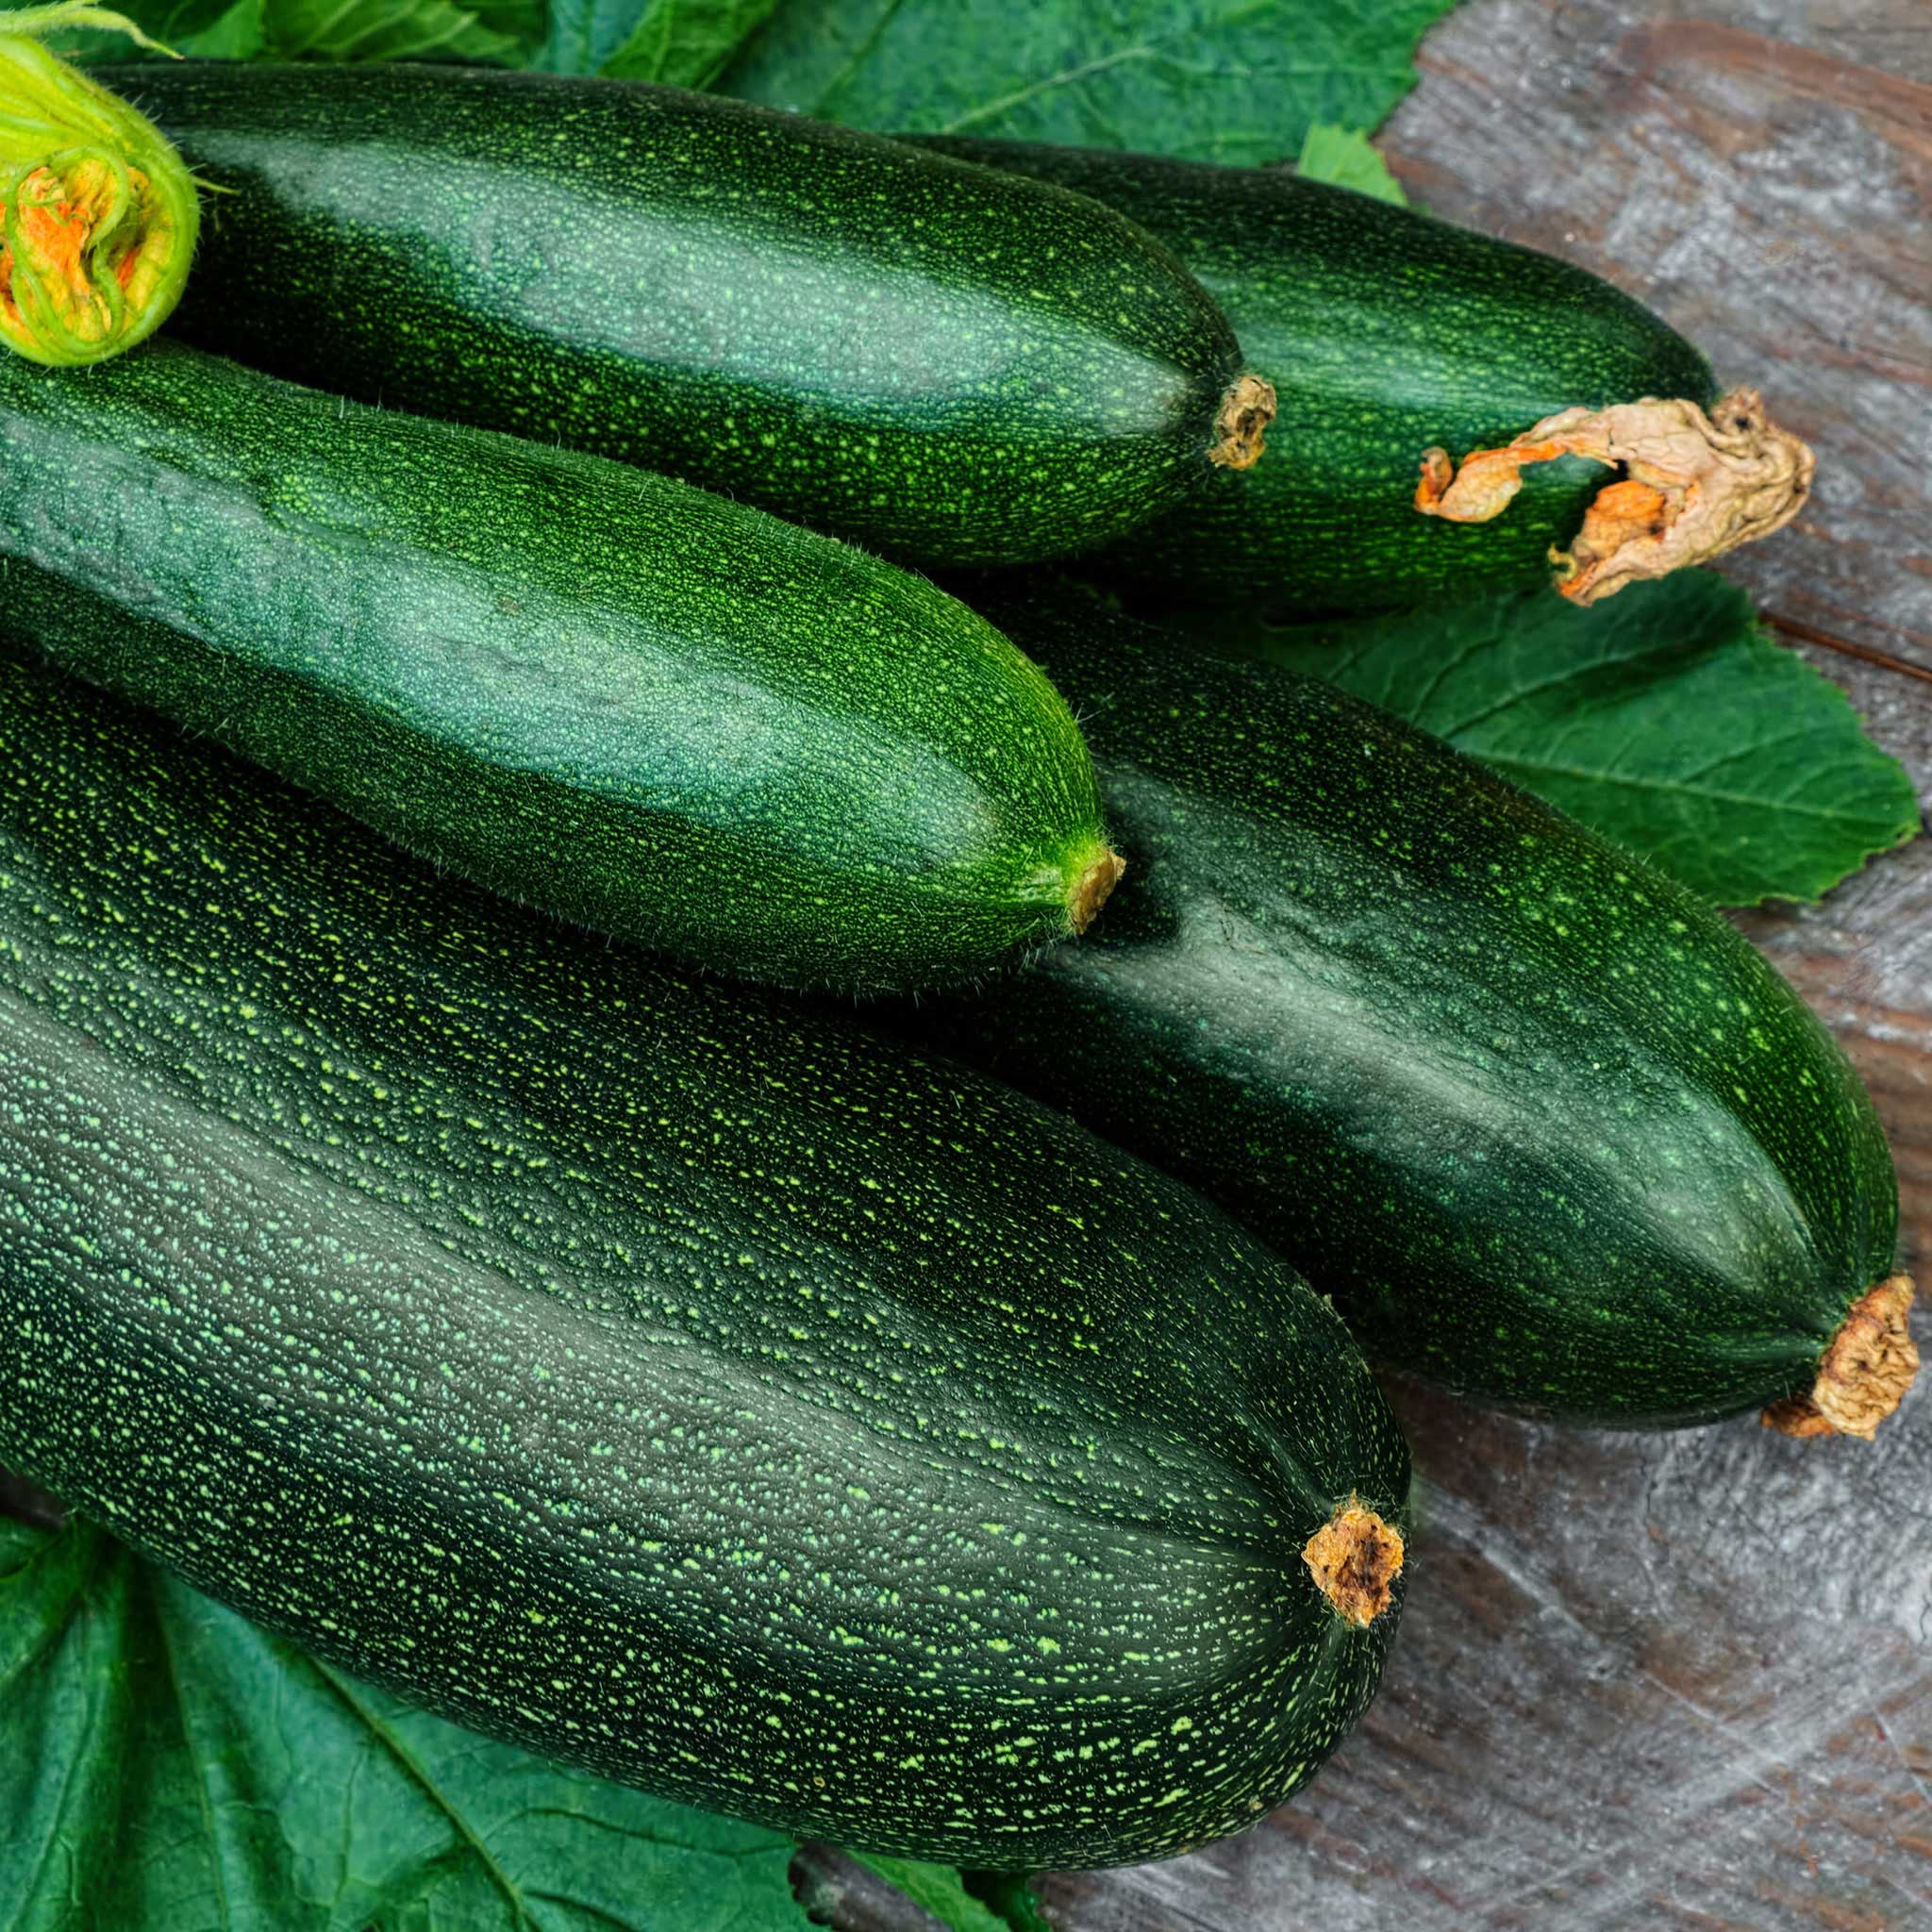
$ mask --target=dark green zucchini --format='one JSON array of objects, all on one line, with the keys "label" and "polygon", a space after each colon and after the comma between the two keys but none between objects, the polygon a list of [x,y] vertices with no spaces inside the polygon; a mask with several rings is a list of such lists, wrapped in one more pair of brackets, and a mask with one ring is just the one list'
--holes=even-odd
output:
[{"label": "dark green zucchini", "polygon": [[361,397],[631,459],[905,557],[932,561],[1015,562],[1083,550],[1130,529],[1206,483],[1215,460],[1253,460],[1267,412],[1224,319],[1163,248],[1092,202],[855,132],[731,101],[622,82],[411,66],[215,65],[110,71],[177,141],[218,203],[175,332],[268,369]]},{"label": "dark green zucchini", "polygon": [[1781,1421],[1863,1433],[1898,1400],[1914,1364],[1893,1267],[1898,1199],[1885,1138],[1857,1076],[1817,1020],[1732,926],[1664,878],[1436,740],[1324,685],[1270,667],[1176,654],[1168,636],[1107,612],[1089,595],[1033,591],[986,600],[1080,709],[1129,872],[1099,935],[972,1001],[925,1008],[916,1024],[1200,1188],[1296,1263],[1343,1311],[1371,1354],[1484,1399],[1569,1419],[1626,1425],[1684,1425],[1796,1397]]},{"label": "dark green zucchini", "polygon": [[920,986],[971,974],[1012,950],[1079,930],[1114,878],[1089,761],[1073,719],[1045,679],[985,622],[928,583],[851,547],[625,465],[339,401],[168,343],[80,377],[0,360],[0,634],[29,641],[70,669],[162,709],[339,803],[419,853],[511,897],[730,973],[795,984]]},{"label": "dark green zucchini", "polygon": [[[1799,508],[1810,477],[1810,452],[1766,423],[1751,391],[1724,401],[1703,355],[1640,303],[1576,265],[1277,169],[1241,170],[1141,156],[941,137],[920,144],[1072,189],[1118,208],[1167,244],[1216,299],[1237,330],[1247,360],[1279,396],[1267,460],[1249,475],[1227,474],[1106,562],[1142,580],[1283,610],[1373,609],[1538,580],[1560,553],[1559,581],[1583,601],[1769,532]],[[1626,461],[1636,434],[1649,448],[1624,479],[1647,494],[1604,494],[1606,463],[1571,454],[1530,465],[1508,501],[1516,456],[1479,466],[1436,515],[1418,513],[1419,467],[1432,447],[1458,464],[1474,451],[1496,451],[1565,411],[1603,411],[1626,409],[1590,425],[1564,425],[1570,442]],[[1676,399],[1687,408],[1629,421],[1626,407],[1647,398]],[[1452,522],[1445,509],[1494,520]]]},{"label": "dark green zucchini", "polygon": [[46,669],[0,658],[0,1457],[240,1610],[475,1727],[675,1797],[868,1849],[1008,1869],[1156,1858],[1246,1825],[1308,1777],[1373,1693],[1393,1624],[1409,1467],[1395,1424],[1340,1321],[1281,1263],[1183,1188],[1002,1088],[831,1019],[599,947],[419,868],[321,806]]}]

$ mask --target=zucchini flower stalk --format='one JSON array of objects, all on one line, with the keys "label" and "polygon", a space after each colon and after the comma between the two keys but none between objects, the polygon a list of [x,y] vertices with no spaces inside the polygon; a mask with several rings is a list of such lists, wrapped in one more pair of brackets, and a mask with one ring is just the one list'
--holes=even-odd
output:
[{"label": "zucchini flower stalk", "polygon": [[111,28],[162,52],[131,20],[78,0],[0,13],[0,340],[24,358],[53,366],[80,366],[118,355],[158,329],[179,300],[192,255],[200,213],[194,181],[175,150],[143,115],[39,43],[49,32],[76,27]]}]

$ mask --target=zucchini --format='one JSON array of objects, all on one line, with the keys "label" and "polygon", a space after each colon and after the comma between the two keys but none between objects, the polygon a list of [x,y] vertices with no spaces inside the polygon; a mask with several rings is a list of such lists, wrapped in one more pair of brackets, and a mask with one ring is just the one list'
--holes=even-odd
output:
[{"label": "zucchini", "polygon": [[[1224,308],[1251,363],[1279,395],[1268,460],[1248,475],[1226,475],[1106,561],[1109,572],[1277,611],[1371,609],[1534,582],[1556,563],[1558,587],[1581,603],[1771,532],[1801,508],[1812,473],[1809,449],[1766,421],[1754,391],[1721,397],[1704,356],[1640,303],[1576,265],[1277,169],[1245,171],[1166,158],[937,137],[920,144],[1074,190],[1116,208],[1169,245]],[[1607,463],[1626,473],[1606,488]]]},{"label": "zucchini", "polygon": [[667,1795],[878,1852],[1011,1869],[1155,1858],[1245,1825],[1304,1782],[1372,1695],[1395,1619],[1409,1464],[1394,1423],[1339,1319],[1283,1265],[1178,1186],[1004,1089],[839,1022],[574,937],[426,870],[258,774],[41,666],[0,663],[0,1457],[236,1608],[464,1724]]},{"label": "zucchini", "polygon": [[215,65],[116,71],[222,196],[177,332],[262,367],[354,395],[634,460],[891,552],[928,561],[1008,563],[1069,553],[1122,534],[1205,484],[1216,462],[1253,461],[1270,402],[1242,371],[1228,325],[1172,258],[1115,214],[1058,191],[748,104],[630,83],[436,67]]},{"label": "zucchini", "polygon": [[1040,588],[988,594],[988,606],[1079,708],[1130,870],[1099,936],[967,1002],[927,1008],[912,1023],[1216,1198],[1334,1298],[1372,1355],[1484,1400],[1574,1421],[1653,1427],[1702,1423],[1766,1404],[1783,1426],[1866,1434],[1896,1404],[1917,1363],[1904,1322],[1910,1284],[1892,1278],[1898,1199],[1886,1139],[1857,1076],[1817,1020],[1732,926],[1657,874],[1434,739],[1327,686],[1270,666],[1176,655],[1168,635],[1106,611],[1089,594]]},{"label": "zucchini", "polygon": [[983,621],[929,584],[851,547],[625,465],[341,402],[169,343],[84,375],[0,365],[0,633],[31,642],[68,668],[161,709],[339,803],[419,853],[509,896],[721,970],[789,983],[917,986],[978,971],[1006,952],[1078,929],[1114,879],[1088,758],[1071,715],[1041,675]]}]

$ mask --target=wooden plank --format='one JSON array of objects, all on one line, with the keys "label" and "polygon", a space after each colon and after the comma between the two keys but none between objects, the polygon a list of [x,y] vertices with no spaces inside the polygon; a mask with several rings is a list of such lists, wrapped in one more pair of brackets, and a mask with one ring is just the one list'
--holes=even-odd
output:
[{"label": "wooden plank", "polygon": [[[1924,1395],[1873,1445],[1788,1442],[1747,1424],[1657,1438],[1565,1431],[1474,1412],[1414,1385],[1392,1385],[1424,1476],[1410,1598],[1382,1696],[1316,1784],[1249,1836],[1167,1865],[1046,1880],[1048,1905],[1067,1932],[1901,1932],[1932,1924],[1932,1407]],[[1714,0],[1695,10],[1603,0],[1471,0],[1424,43],[1424,79],[1381,142],[1409,190],[1443,216],[1569,256],[1627,286],[1709,349],[1724,377],[1757,381],[1775,414],[1819,449],[1817,497],[1791,530],[1728,565],[1772,610],[1932,665],[1932,525],[1924,466],[1932,448],[1932,276],[1925,207],[1932,170],[1932,18],[1920,0]],[[1899,1155],[1909,1252],[1932,1257],[1932,841],[1922,839],[1813,908],[1752,913],[1743,925],[1833,1026],[1872,1086]],[[1932,688],[1807,649],[1848,691],[1880,742],[1907,760],[1932,804]]]}]

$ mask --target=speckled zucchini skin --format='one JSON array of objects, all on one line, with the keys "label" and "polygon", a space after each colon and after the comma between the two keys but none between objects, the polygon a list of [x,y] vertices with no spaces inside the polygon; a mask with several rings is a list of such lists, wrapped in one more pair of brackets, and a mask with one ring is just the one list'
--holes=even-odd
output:
[{"label": "speckled zucchini skin", "polygon": [[1547,579],[1551,545],[1568,546],[1608,470],[1574,457],[1524,470],[1519,498],[1493,523],[1462,525],[1419,514],[1412,506],[1422,451],[1439,443],[1455,457],[1503,443],[1557,410],[1660,396],[1713,403],[1717,387],[1703,355],[1636,300],[1574,264],[1279,170],[1242,170],[1149,157],[938,137],[919,143],[1074,190],[1120,209],[1168,245],[1217,300],[1238,333],[1249,365],[1275,386],[1279,404],[1265,460],[1247,473],[1218,472],[1205,491],[1107,559],[1108,572],[1284,611],[1374,609]]},{"label": "speckled zucchini skin", "polygon": [[925,581],[846,545],[628,466],[342,402],[172,344],[79,377],[0,358],[0,634],[27,640],[74,671],[153,705],[341,804],[419,853],[511,897],[724,971],[792,984],[916,987],[971,974],[1012,950],[1066,934],[1069,894],[1104,847],[1091,767],[1072,717],[1041,675],[981,619]]},{"label": "speckled zucchini skin", "polygon": [[0,657],[0,1457],[243,1612],[475,1727],[685,1800],[862,1847],[1008,1869],[1156,1858],[1247,1824],[1304,1782],[1372,1695],[1395,1612],[1359,1630],[1332,1612],[1301,1562],[1302,1544],[1350,1493],[1406,1524],[1407,1452],[1341,1323],[1284,1265],[1180,1186],[978,1075],[767,997],[603,949],[419,868],[321,806],[98,693]]},{"label": "speckled zucchini skin", "polygon": [[1074,552],[1122,534],[1207,482],[1217,408],[1241,365],[1227,323],[1167,253],[1114,213],[1056,190],[743,103],[628,83],[434,67],[212,65],[107,70],[167,129],[217,196],[176,333],[269,369],[361,397],[600,452],[682,476],[800,521],[920,561],[1016,562]]},{"label": "speckled zucchini skin", "polygon": [[1891,1270],[1898,1201],[1887,1142],[1858,1079],[1819,1023],[1732,926],[1647,867],[1436,741],[1326,686],[1272,667],[1174,654],[1171,640],[1074,595],[1041,591],[986,601],[1081,710],[1128,874],[1094,934],[972,1004],[923,1008],[917,1024],[1216,1198],[1332,1295],[1371,1354],[1486,1400],[1582,1422],[1672,1426],[1715,1420],[1806,1389],[1850,1304]]}]

